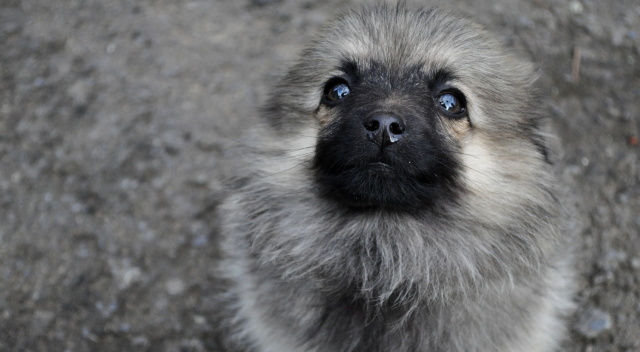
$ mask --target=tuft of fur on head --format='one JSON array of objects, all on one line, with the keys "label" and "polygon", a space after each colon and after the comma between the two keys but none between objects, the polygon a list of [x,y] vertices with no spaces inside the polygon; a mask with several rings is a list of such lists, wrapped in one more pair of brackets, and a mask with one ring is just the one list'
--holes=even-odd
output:
[{"label": "tuft of fur on head", "polygon": [[[249,134],[236,188],[221,208],[224,259],[219,269],[230,285],[227,294],[229,325],[235,327],[235,338],[258,351],[434,351],[551,351],[564,331],[561,317],[570,310],[570,261],[559,225],[560,210],[540,127],[532,66],[510,55],[479,26],[438,10],[417,10],[401,6],[381,5],[350,13],[326,26],[274,91],[264,110],[264,122]],[[370,116],[398,116],[404,125],[399,141],[369,143],[358,131]],[[449,91],[463,100],[465,113],[453,117],[440,109],[438,99]],[[327,93],[338,81],[347,85],[349,94],[340,102],[327,101]]]}]

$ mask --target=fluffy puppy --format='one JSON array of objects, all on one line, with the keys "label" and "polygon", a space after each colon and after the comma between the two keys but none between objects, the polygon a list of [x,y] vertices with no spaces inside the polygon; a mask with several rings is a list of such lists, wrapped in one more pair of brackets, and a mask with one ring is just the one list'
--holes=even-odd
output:
[{"label": "fluffy puppy", "polygon": [[562,318],[571,311],[571,260],[565,238],[558,227],[560,211],[537,111],[539,102],[532,93],[534,77],[531,65],[514,58],[477,25],[439,11],[382,5],[351,13],[328,25],[303,53],[301,58],[275,89],[263,112],[263,120],[249,132],[235,188],[220,208],[222,259],[218,266],[227,286],[220,298],[222,324],[228,329],[226,345],[231,350],[265,352],[485,351],[536,352],[557,350],[566,328]]}]

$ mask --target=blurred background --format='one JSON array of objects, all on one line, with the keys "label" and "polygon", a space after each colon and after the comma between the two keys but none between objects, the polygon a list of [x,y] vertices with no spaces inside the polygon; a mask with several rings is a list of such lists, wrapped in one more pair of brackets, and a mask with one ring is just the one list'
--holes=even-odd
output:
[{"label": "blurred background", "polygon": [[[215,209],[223,193],[222,181],[231,172],[222,152],[241,138],[241,131],[255,121],[255,111],[268,94],[270,85],[284,72],[320,24],[362,1],[220,0],[0,0],[0,351],[218,351],[212,296],[215,289],[211,259],[215,254]],[[566,205],[577,210],[566,233],[578,233],[580,279],[579,309],[573,322],[570,351],[640,351],[640,3],[636,0],[601,1],[597,0],[453,0],[424,2],[476,19],[507,45],[540,66],[541,108],[551,119],[560,177],[575,199]]]}]

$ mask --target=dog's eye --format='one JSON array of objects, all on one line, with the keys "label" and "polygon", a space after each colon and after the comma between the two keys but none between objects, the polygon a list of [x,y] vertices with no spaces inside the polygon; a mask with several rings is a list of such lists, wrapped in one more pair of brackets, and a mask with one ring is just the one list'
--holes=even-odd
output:
[{"label": "dog's eye", "polygon": [[464,100],[459,93],[453,92],[442,92],[436,99],[438,105],[448,116],[455,117],[462,117],[466,112]]},{"label": "dog's eye", "polygon": [[350,89],[346,81],[342,79],[333,79],[326,83],[324,94],[324,98],[327,102],[331,103],[335,103],[343,99],[350,94]]}]

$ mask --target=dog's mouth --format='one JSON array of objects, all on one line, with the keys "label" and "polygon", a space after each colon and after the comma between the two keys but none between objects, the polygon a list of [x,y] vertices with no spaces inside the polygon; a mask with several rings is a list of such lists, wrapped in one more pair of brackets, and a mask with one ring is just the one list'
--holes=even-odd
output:
[{"label": "dog's mouth", "polygon": [[388,162],[378,161],[374,161],[367,164],[354,168],[348,172],[356,174],[362,173],[368,176],[373,178],[378,177],[393,177],[394,173],[398,172],[398,169]]},{"label": "dog's mouth", "polygon": [[377,160],[362,164],[338,169],[324,169],[316,164],[316,178],[321,195],[338,201],[350,207],[363,208],[412,209],[419,208],[431,203],[439,197],[440,187],[437,175],[426,173],[414,173],[394,163]]}]

